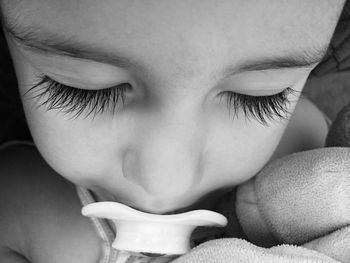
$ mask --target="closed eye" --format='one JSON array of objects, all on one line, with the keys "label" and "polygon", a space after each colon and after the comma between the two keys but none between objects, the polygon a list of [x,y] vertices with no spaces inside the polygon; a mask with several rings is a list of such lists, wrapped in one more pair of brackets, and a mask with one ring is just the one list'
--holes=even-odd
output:
[{"label": "closed eye", "polygon": [[60,83],[47,76],[38,76],[38,82],[25,93],[32,93],[32,98],[43,101],[40,102],[39,106],[46,106],[48,110],[58,109],[59,110],[66,114],[74,113],[73,118],[79,117],[84,111],[86,114],[85,118],[92,114],[101,114],[108,110],[114,112],[120,103],[125,104],[125,100],[126,94],[131,88],[130,84],[126,83],[121,84],[115,87],[96,90],[78,89],[80,88],[71,87]]},{"label": "closed eye", "polygon": [[[126,93],[132,89],[129,83],[124,83],[115,87],[96,90],[81,89],[65,85],[58,82],[45,75],[38,77],[37,83],[27,91],[25,95],[32,92],[34,99],[41,100],[39,106],[46,106],[47,110],[59,110],[66,114],[73,113],[73,117],[75,118],[86,112],[85,118],[91,114],[101,114],[108,110],[114,112],[120,103],[125,104]],[[227,108],[230,114],[234,113],[233,117],[235,117],[239,109],[243,110],[244,116],[248,119],[253,118],[266,126],[268,119],[273,119],[277,117],[277,119],[287,118],[287,115],[292,114],[288,110],[288,105],[291,101],[289,100],[290,94],[298,92],[289,87],[281,92],[270,96],[252,96],[238,93],[231,91],[224,91],[219,94],[220,100],[226,98]]]},{"label": "closed eye", "polygon": [[267,125],[267,120],[272,120],[276,118],[278,120],[283,119],[287,119],[290,114],[291,114],[288,110],[288,105],[291,101],[289,95],[298,92],[289,87],[278,94],[267,96],[253,96],[237,93],[230,91],[225,91],[219,94],[221,100],[225,97],[230,116],[233,110],[233,119],[237,114],[238,109],[242,109],[244,113],[244,116],[248,119],[252,118],[258,121],[264,125]]}]

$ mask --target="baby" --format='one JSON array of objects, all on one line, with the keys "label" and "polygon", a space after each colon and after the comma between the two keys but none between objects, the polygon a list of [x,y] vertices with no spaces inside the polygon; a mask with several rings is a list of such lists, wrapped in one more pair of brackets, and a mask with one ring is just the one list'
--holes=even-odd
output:
[{"label": "baby", "polygon": [[81,208],[85,203],[100,201],[116,201],[149,213],[163,214],[183,212],[202,207],[209,209],[218,204],[202,200],[217,200],[220,195],[254,176],[267,162],[294,152],[322,147],[328,130],[324,115],[309,101],[300,94],[310,73],[322,59],[327,49],[344,4],[344,0],[219,0],[134,1],[128,0],[35,0],[31,1],[1,0],[1,6],[3,27],[15,68],[24,109],[35,146],[19,145],[4,148],[0,153],[0,262],[13,263],[71,263],[116,262],[108,246],[109,235],[115,230],[105,223],[90,220],[80,214]]}]

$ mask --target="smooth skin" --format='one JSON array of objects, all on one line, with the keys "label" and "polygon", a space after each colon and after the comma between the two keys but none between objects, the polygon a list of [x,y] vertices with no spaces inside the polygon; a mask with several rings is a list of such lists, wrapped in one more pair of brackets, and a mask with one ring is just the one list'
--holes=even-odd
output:
[{"label": "smooth skin", "polygon": [[[26,262],[96,262],[100,252],[99,240],[89,221],[80,215],[81,206],[73,184],[90,188],[100,200],[117,201],[147,212],[161,214],[173,211],[186,211],[197,206],[200,199],[218,189],[231,188],[253,177],[268,161],[294,152],[322,147],[327,131],[327,125],[321,112],[300,94],[311,71],[319,62],[332,36],[344,2],[331,0],[289,1],[272,0],[174,1],[87,0],[83,2],[76,0],[35,0],[31,1],[1,1],[2,9],[6,21],[11,25],[15,21],[19,28],[31,29],[42,36],[56,35],[61,39],[78,40],[88,48],[108,52],[103,61],[99,55],[81,52],[86,58],[73,58],[64,54],[56,55],[52,49],[41,46],[41,50],[29,48],[10,33],[6,35],[16,71],[26,117],[37,149],[24,146],[13,147],[2,151],[0,161],[1,188],[0,195],[0,257],[11,263]],[[72,118],[58,110],[48,110],[44,107],[38,107],[38,102],[25,96],[35,81],[36,76],[44,74],[68,86],[87,89],[104,89],[128,82],[131,88],[127,94],[125,105],[119,105],[116,113],[106,112],[93,116]],[[269,120],[266,126],[253,118],[247,119],[243,110],[239,109],[235,118],[229,115],[225,102],[218,99],[221,92],[230,91],[251,96],[268,96],[282,92],[290,86],[297,92],[289,95],[288,111],[295,113],[283,119]],[[315,59],[312,64],[305,66],[282,63],[271,69],[271,61],[287,57],[300,58],[302,54]],[[118,54],[136,61],[138,65],[121,67],[110,60]]]}]

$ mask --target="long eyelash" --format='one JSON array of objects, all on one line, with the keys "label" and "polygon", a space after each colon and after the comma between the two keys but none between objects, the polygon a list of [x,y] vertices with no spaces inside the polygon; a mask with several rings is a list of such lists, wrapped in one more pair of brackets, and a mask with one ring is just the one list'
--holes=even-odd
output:
[{"label": "long eyelash", "polygon": [[117,87],[98,90],[88,90],[75,88],[58,83],[47,76],[38,76],[36,84],[25,93],[25,97],[29,93],[33,93],[32,99],[37,99],[38,103],[43,97],[47,97],[44,101],[40,103],[38,107],[46,106],[47,110],[58,109],[66,114],[75,112],[73,119],[79,116],[88,109],[86,117],[93,113],[94,115],[105,112],[107,109],[111,109],[113,113],[120,99],[124,106],[126,91],[130,88],[126,84],[117,86]]},{"label": "long eyelash", "polygon": [[268,96],[251,96],[243,94],[236,93],[229,91],[225,91],[219,94],[221,99],[225,96],[227,103],[227,107],[231,116],[231,110],[234,110],[234,114],[233,117],[236,116],[238,109],[243,109],[245,117],[248,119],[252,117],[264,125],[267,125],[267,119],[273,120],[276,116],[278,120],[283,119],[287,119],[287,116],[291,114],[288,110],[288,105],[291,101],[289,100],[288,95],[292,93],[298,92],[291,88],[287,88],[280,93],[274,95]]},{"label": "long eyelash", "polygon": [[[85,118],[94,112],[94,116],[99,113],[102,113],[111,108],[113,113],[120,99],[124,106],[126,92],[130,87],[124,84],[114,88],[110,88],[99,90],[87,90],[70,87],[57,82],[47,76],[43,76],[38,76],[38,82],[26,92],[25,97],[29,93],[34,93],[32,98],[40,100],[45,96],[48,96],[44,101],[40,103],[38,107],[46,106],[47,110],[58,109],[66,114],[75,112],[74,119],[87,110],[89,110],[86,115]],[[291,88],[288,88],[280,93],[270,96],[252,96],[226,91],[219,94],[221,100],[224,96],[227,102],[227,106],[230,116],[233,109],[235,117],[238,110],[243,109],[245,117],[248,119],[252,117],[264,125],[267,125],[267,119],[274,119],[275,116],[279,119],[284,118],[291,114],[287,109],[290,102],[289,98],[289,94],[298,92]]]}]

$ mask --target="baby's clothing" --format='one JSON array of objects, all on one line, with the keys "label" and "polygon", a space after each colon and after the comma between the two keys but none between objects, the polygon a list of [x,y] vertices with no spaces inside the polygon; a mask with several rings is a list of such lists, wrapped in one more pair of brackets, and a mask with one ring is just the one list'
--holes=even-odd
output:
[{"label": "baby's clothing", "polygon": [[[102,241],[102,256],[99,263],[106,263],[127,262],[127,254],[124,260],[117,261],[118,257],[123,259],[123,256],[116,250],[111,247],[113,240],[115,234],[112,228],[109,224],[107,220],[100,219],[96,218],[90,218],[93,223],[98,234]],[[91,203],[95,202],[95,201],[91,193],[86,189],[77,186],[78,195],[81,201],[84,206]],[[128,262],[133,262],[132,260]]]}]

